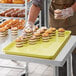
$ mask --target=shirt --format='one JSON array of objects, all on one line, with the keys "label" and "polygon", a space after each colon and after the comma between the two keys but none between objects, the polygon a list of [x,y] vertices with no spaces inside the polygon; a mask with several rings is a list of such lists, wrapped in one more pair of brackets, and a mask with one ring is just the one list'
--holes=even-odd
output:
[{"label": "shirt", "polygon": [[44,1],[43,3],[44,0],[32,0],[33,4],[39,7],[40,7],[41,10],[43,6]]}]

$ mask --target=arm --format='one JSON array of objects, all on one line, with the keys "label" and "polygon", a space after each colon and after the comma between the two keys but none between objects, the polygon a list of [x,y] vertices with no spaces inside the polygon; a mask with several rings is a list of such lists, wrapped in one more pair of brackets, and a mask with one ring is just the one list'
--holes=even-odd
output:
[{"label": "arm", "polygon": [[40,8],[33,4],[30,9],[29,14],[28,21],[33,23],[33,25],[35,21],[39,14],[40,10]]},{"label": "arm", "polygon": [[39,13],[43,6],[43,0],[32,0],[33,3],[30,9],[28,18],[28,22],[32,22],[30,23],[34,24],[37,17],[38,17]]},{"label": "arm", "polygon": [[31,7],[28,15],[28,19],[25,27],[23,30],[22,36],[23,35],[27,35],[25,33],[25,29],[29,28],[33,30],[35,21],[39,14],[40,10],[41,9],[42,9],[43,4],[43,0],[32,0],[33,3]]},{"label": "arm", "polygon": [[32,0],[33,3],[30,9],[29,14],[28,21],[33,23],[33,25],[35,21],[39,14],[40,10],[41,8],[42,10],[43,4],[43,0]]}]

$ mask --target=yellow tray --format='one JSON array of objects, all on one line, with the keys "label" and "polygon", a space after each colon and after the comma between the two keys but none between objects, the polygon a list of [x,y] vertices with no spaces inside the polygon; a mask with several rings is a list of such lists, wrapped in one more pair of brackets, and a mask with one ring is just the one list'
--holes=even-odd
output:
[{"label": "yellow tray", "polygon": [[18,48],[16,47],[16,44],[15,41],[14,41],[7,46],[3,50],[6,54],[12,54],[12,55],[28,56],[28,57],[43,58],[43,59],[54,59],[58,55],[62,48],[63,48],[66,42],[67,42],[70,36],[71,33],[71,31],[67,31],[65,32],[65,37],[59,37],[57,36],[58,35],[57,32],[56,32],[57,35],[56,36],[52,37],[52,39],[51,38],[49,42],[42,42],[42,41],[37,42],[37,44],[34,45],[30,45],[28,43],[24,45],[24,47]]}]

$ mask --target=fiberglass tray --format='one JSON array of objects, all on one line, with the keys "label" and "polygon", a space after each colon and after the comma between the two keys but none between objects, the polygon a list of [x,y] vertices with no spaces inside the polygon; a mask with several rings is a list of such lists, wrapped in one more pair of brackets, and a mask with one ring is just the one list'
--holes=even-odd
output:
[{"label": "fiberglass tray", "polygon": [[49,42],[46,42],[38,41],[37,44],[33,45],[31,45],[28,43],[23,46],[25,47],[17,48],[16,45],[15,41],[14,41],[4,48],[3,51],[7,54],[17,55],[31,57],[39,58],[48,59],[54,59],[59,53],[64,46],[68,40],[70,36],[71,32],[70,31],[66,31],[65,33],[65,37],[58,37],[58,35],[56,31],[56,36],[53,36],[52,39],[51,38]]}]

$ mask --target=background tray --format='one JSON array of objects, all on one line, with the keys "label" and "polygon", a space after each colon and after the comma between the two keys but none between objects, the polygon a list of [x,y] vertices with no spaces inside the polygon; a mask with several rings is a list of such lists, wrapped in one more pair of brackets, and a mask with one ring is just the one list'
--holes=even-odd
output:
[{"label": "background tray", "polygon": [[25,47],[17,48],[16,45],[15,41],[14,41],[4,48],[3,51],[7,54],[17,55],[24,56],[33,57],[37,58],[50,59],[54,59],[59,53],[64,46],[68,40],[70,36],[71,32],[70,31],[66,31],[65,33],[65,37],[58,37],[58,35],[56,32],[56,36],[52,37],[52,40],[51,38],[49,42],[44,42],[40,41],[36,43],[38,44],[33,45],[29,45],[28,43],[23,46]]}]

